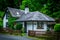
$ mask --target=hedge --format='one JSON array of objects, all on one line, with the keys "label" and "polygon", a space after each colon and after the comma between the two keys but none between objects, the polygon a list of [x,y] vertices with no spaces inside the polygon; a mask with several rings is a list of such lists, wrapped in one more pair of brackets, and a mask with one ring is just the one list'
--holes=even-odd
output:
[{"label": "hedge", "polygon": [[56,24],[54,27],[54,31],[60,31],[60,24]]}]

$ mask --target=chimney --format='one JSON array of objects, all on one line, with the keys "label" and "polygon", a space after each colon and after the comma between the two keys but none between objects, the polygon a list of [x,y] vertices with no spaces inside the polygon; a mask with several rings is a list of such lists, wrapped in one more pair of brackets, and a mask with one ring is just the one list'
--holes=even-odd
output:
[{"label": "chimney", "polygon": [[28,6],[25,6],[25,13],[26,15],[29,11],[29,10]]}]

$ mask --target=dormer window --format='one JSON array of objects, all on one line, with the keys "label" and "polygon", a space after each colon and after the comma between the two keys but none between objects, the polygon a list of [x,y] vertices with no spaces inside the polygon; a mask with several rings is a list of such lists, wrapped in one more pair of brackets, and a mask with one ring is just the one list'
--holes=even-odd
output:
[{"label": "dormer window", "polygon": [[17,15],[19,15],[19,12],[17,12]]},{"label": "dormer window", "polygon": [[4,13],[6,13],[6,19],[8,19],[9,15],[8,14],[8,10]]},{"label": "dormer window", "polygon": [[6,26],[8,29],[8,22],[6,22]]},{"label": "dormer window", "polygon": [[20,16],[19,12],[17,12],[17,16]]},{"label": "dormer window", "polygon": [[6,19],[8,19],[9,15],[7,13],[6,15]]}]

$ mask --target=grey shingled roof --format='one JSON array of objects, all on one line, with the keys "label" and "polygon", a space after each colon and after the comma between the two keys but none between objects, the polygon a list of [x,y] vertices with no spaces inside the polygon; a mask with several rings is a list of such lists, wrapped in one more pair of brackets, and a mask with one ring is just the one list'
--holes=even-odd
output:
[{"label": "grey shingled roof", "polygon": [[38,12],[30,12],[26,14],[25,14],[15,21],[56,21],[54,19],[42,13]]},{"label": "grey shingled roof", "polygon": [[[19,9],[12,8],[8,7],[8,11],[11,13],[12,17],[16,17],[20,17],[23,13],[24,15],[24,11]],[[17,14],[18,11],[19,15],[19,16]]]}]

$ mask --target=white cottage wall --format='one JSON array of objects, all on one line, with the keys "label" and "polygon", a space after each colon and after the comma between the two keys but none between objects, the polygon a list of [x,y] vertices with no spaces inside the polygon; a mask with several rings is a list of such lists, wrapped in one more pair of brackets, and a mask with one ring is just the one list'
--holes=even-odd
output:
[{"label": "white cottage wall", "polygon": [[8,19],[6,19],[6,13],[3,19],[3,28],[6,28],[6,22],[8,22]]},{"label": "white cottage wall", "polygon": [[46,31],[47,29],[47,25],[44,21],[43,25],[44,29],[37,29],[37,22],[34,22],[32,25],[32,22],[27,22],[27,33],[29,29],[30,30],[39,31]]},{"label": "white cottage wall", "polygon": [[33,30],[32,27],[32,22],[27,22],[27,33],[28,31],[29,30]]}]

